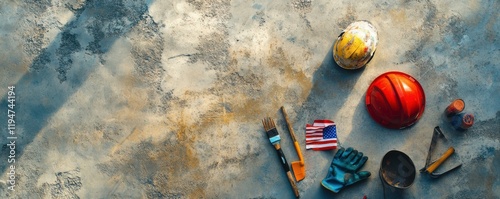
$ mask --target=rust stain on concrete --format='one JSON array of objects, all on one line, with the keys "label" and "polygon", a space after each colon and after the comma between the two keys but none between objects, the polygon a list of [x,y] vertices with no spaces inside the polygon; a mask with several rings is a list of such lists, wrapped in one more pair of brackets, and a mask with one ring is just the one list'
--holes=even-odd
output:
[{"label": "rust stain on concrete", "polygon": [[401,9],[391,9],[389,12],[389,13],[391,17],[395,22],[403,24],[406,23],[406,14],[405,10]]}]

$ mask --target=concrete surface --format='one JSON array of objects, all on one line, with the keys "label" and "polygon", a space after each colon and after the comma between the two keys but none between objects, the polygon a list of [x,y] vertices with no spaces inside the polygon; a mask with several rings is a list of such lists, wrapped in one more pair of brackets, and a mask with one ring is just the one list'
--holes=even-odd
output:
[{"label": "concrete surface", "polygon": [[[297,184],[303,198],[382,198],[382,184],[378,177],[379,162],[385,153],[393,149],[401,150],[410,156],[418,169],[423,167],[434,126],[441,125],[449,140],[436,150],[441,154],[449,144],[456,148],[456,153],[442,168],[461,162],[463,168],[436,181],[418,173],[413,186],[402,192],[387,192],[393,198],[500,198],[500,43],[499,0],[458,1],[416,0],[335,1],[315,0],[268,1],[190,0],[186,1],[78,0],[0,1],[0,73],[2,136],[0,198],[293,198],[293,194],[271,145],[266,138],[261,122],[262,117],[271,116],[277,120],[284,152],[290,162],[298,160],[278,107],[286,106],[303,151],[307,167],[307,178]],[[365,91],[375,77],[390,70],[403,71],[415,77],[422,85],[426,93],[426,110],[420,121],[411,128],[400,130],[384,129],[370,118],[364,106]],[[368,180],[334,194],[319,186],[336,151],[317,152],[305,150],[305,125],[316,119],[330,119],[338,123],[339,140],[343,146],[351,146],[365,153],[370,158],[363,169],[373,173]],[[352,72],[343,70],[334,64],[331,54],[332,45],[337,36],[350,22],[366,18],[377,27],[380,39],[376,56],[366,68]],[[456,97],[466,101],[466,110],[476,114],[476,124],[466,132],[455,132],[442,117],[443,110]],[[12,164],[7,161],[10,152],[7,127],[8,88],[11,84],[15,86],[16,162]],[[9,190],[10,171],[15,171],[15,191]]]}]

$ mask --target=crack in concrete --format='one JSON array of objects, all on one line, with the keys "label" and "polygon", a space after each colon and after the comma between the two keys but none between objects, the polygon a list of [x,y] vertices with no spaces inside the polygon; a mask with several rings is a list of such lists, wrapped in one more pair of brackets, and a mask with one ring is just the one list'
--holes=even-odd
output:
[{"label": "crack in concrete", "polygon": [[198,54],[180,54],[178,55],[177,55],[167,58],[170,59],[168,60],[177,58],[182,57],[189,57],[197,55]]}]

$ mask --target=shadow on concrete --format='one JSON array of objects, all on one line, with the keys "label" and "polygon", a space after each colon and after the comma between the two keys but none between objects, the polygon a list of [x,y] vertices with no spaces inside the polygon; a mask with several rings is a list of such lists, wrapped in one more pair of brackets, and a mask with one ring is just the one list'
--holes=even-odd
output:
[{"label": "shadow on concrete", "polygon": [[[399,130],[388,129],[383,127],[372,119],[366,109],[365,102],[366,92],[361,99],[353,112],[352,118],[362,121],[362,125],[353,125],[352,130],[344,142],[349,142],[349,146],[362,149],[373,149],[368,151],[361,151],[370,158],[362,169],[372,172],[372,176],[368,179],[369,183],[359,188],[350,188],[344,191],[345,195],[341,192],[335,196],[341,198],[362,192],[369,193],[368,197],[383,198],[383,185],[378,176],[382,156],[379,154],[395,149],[406,153],[413,161],[417,170],[424,166],[427,153],[432,137],[433,128],[439,125],[448,139],[448,143],[438,143],[438,149],[434,150],[432,159],[436,159],[445,152],[448,146],[456,147],[456,154],[450,158],[439,168],[443,171],[459,163],[468,163],[461,156],[470,156],[468,149],[474,148],[466,145],[466,139],[476,139],[484,135],[477,134],[473,136],[455,131],[442,114],[447,105],[454,99],[468,96],[459,96],[460,90],[456,82],[463,81],[457,76],[448,76],[449,70],[446,66],[454,63],[457,61],[448,61],[440,65],[434,63],[427,52],[434,53],[433,55],[446,56],[446,52],[434,50],[444,48],[448,49],[455,48],[456,43],[436,42],[432,40],[433,34],[423,35],[416,44],[414,50],[405,53],[405,58],[416,70],[409,74],[413,76],[420,82],[426,93],[426,108],[421,119],[413,125],[407,128]],[[448,187],[456,186],[462,189],[469,189],[468,186],[460,187],[464,184],[457,185],[457,180],[466,182],[472,176],[478,176],[478,170],[469,166],[463,167],[437,179],[431,178],[425,174],[417,173],[414,184],[406,190],[391,190],[386,187],[386,198],[416,198],[439,194],[444,197],[441,187]],[[452,16],[443,31],[451,31],[452,38],[441,37],[452,40],[459,38],[457,42],[465,35],[473,35],[475,30],[466,30],[458,35],[455,30],[462,28],[463,19]],[[427,22],[422,26],[425,30],[442,19],[435,15],[435,6],[429,1],[425,2],[430,9],[426,17]],[[466,59],[471,59],[475,56],[459,56],[465,63]],[[454,85],[443,90],[439,85]],[[468,194],[459,195],[466,198],[473,194]],[[468,66],[465,64],[461,67],[466,71]],[[488,18],[484,17],[482,22],[486,22]],[[485,172],[485,177],[492,174]],[[497,40],[489,45],[495,45]],[[475,130],[470,129],[469,134]],[[452,192],[448,189],[450,197]],[[491,146],[489,151],[494,151]],[[373,80],[367,80],[369,84]],[[467,52],[462,50],[458,53]],[[453,65],[458,67],[461,65]]]},{"label": "shadow on concrete", "polygon": [[[336,113],[342,108],[360,76],[365,69],[365,67],[355,70],[347,70],[340,67],[333,59],[333,50],[334,40],[323,61],[312,77],[313,85],[307,99],[297,112],[297,121],[304,121],[299,124],[304,125],[303,122],[312,124],[315,119],[331,119],[335,120],[334,116],[341,117]],[[315,185],[310,187],[307,192],[312,194],[303,197],[318,198],[333,197],[337,195],[321,186],[320,182],[326,174],[335,151],[316,152],[316,151],[303,150],[304,157],[306,162],[315,162],[313,159],[327,160],[328,164],[308,164],[307,172],[306,176],[321,176],[320,178],[316,178]],[[305,136],[304,131],[295,132],[300,145],[305,147],[305,139],[299,139]],[[305,129],[305,126],[299,126],[294,129]],[[341,143],[345,141],[340,140]]]},{"label": "shadow on concrete", "polygon": [[298,121],[306,121],[311,124],[315,119],[328,118],[332,118],[342,106],[349,95],[350,92],[365,68],[363,68],[356,70],[347,70],[340,67],[333,59],[333,42],[321,65],[315,72],[312,79],[313,83],[310,94],[308,95],[307,99],[298,112]]},{"label": "shadow on concrete", "polygon": [[[121,1],[108,0],[104,1],[92,1],[88,0],[81,8],[74,10],[74,17],[61,30],[52,43],[41,52],[33,61],[28,72],[15,84],[16,102],[15,110],[16,114],[16,134],[15,159],[18,160],[27,146],[31,143],[40,131],[47,125],[49,120],[82,85],[95,68],[104,62],[102,55],[108,51],[116,40],[131,30],[138,22],[142,20],[151,2],[136,3],[133,7],[128,7]],[[2,140],[2,159],[6,160],[10,150],[6,145],[10,140]],[[4,171],[11,165],[6,161],[0,161],[0,170]],[[7,107],[7,96],[3,96],[0,103],[0,107]],[[0,121],[7,121],[7,114],[0,114]],[[84,43],[90,38],[94,38],[88,44]],[[3,134],[7,137],[8,133],[6,128]],[[82,55],[88,59],[82,60]],[[120,26],[114,27],[115,22]],[[94,59],[96,61],[88,61]],[[80,121],[72,121],[77,123]]]},{"label": "shadow on concrete", "polygon": [[366,108],[365,97],[366,99],[366,92],[361,98],[356,108],[353,112],[353,118],[356,118],[356,120],[363,121],[361,125],[355,125],[353,124],[351,132],[346,139],[346,141],[353,141],[349,143],[356,145],[356,147],[362,147],[363,143],[358,143],[362,145],[357,146],[355,140],[378,140],[378,142],[369,143],[376,145],[377,148],[390,150],[404,144],[407,138],[410,134],[419,121],[412,125],[403,129],[389,129],[384,127],[378,123],[371,117]]}]

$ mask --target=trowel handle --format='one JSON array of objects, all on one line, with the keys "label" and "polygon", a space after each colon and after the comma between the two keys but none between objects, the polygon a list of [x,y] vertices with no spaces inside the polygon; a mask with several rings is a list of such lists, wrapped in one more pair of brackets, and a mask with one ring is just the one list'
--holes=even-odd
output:
[{"label": "trowel handle", "polygon": [[426,170],[429,174],[434,172],[444,161],[454,153],[454,149],[453,147],[449,147],[449,148],[439,159],[429,166]]},{"label": "trowel handle", "polygon": [[290,122],[286,111],[283,105],[281,108],[281,109],[287,125],[289,131],[297,153],[300,161],[301,165],[304,165],[304,159],[301,152],[299,143],[298,142],[295,136],[294,131]]},{"label": "trowel handle", "polygon": [[287,125],[289,131],[292,139],[292,141],[296,143],[297,142],[294,132],[293,128],[290,122],[289,123],[289,119],[286,111],[285,110],[284,106],[282,106],[281,109]]}]

